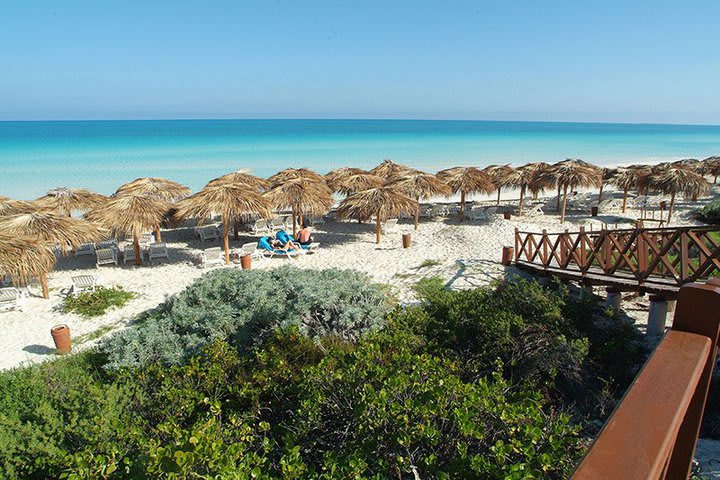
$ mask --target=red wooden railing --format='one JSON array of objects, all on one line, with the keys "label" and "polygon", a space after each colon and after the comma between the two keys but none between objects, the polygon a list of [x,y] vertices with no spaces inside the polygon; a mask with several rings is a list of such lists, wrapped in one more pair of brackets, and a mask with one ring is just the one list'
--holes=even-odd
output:
[{"label": "red wooden railing", "polygon": [[572,478],[580,480],[601,479],[685,479],[689,477],[715,359],[720,329],[720,280],[715,279],[704,285],[692,284],[681,287],[673,324],[628,390],[575,472]]},{"label": "red wooden railing", "polygon": [[544,230],[540,233],[515,231],[515,261],[541,269],[561,269],[584,276],[589,273],[631,279],[639,284],[660,279],[666,284],[680,285],[720,275],[720,226],[701,227],[643,228],[591,231],[586,231],[582,228],[577,232],[548,233]]}]

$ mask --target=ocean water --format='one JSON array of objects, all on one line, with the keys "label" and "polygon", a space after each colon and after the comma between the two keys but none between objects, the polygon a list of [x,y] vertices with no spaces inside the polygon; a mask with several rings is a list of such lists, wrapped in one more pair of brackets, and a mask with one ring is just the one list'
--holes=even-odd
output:
[{"label": "ocean water", "polygon": [[371,167],[386,158],[429,171],[460,165],[484,166],[495,163],[521,164],[538,161],[554,162],[570,157],[600,164],[659,161],[720,155],[720,126],[473,121],[352,120],[151,120],[145,121],[108,121],[0,122],[0,195],[28,199],[35,198],[51,188],[61,186],[84,187],[109,195],[121,184],[141,176],[157,176],[170,178],[197,190],[212,178],[240,168],[249,168],[255,175],[266,176],[287,167],[307,167],[323,173],[341,166]]}]

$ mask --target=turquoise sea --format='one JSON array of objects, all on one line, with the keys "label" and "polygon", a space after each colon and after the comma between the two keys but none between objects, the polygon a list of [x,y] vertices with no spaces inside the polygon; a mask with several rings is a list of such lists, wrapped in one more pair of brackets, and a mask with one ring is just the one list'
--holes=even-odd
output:
[{"label": "turquoise sea", "polygon": [[495,163],[520,164],[537,161],[555,162],[568,157],[579,158],[598,164],[657,161],[720,155],[720,126],[529,122],[385,120],[144,120],[140,121],[72,121],[0,122],[0,195],[31,199],[56,186],[85,187],[110,195],[120,184],[141,176],[162,176],[181,182],[196,190],[213,178],[233,170],[248,168],[258,175],[267,176],[285,167],[308,167],[323,173],[341,166],[371,167],[386,158],[429,171],[460,165],[484,166]]}]

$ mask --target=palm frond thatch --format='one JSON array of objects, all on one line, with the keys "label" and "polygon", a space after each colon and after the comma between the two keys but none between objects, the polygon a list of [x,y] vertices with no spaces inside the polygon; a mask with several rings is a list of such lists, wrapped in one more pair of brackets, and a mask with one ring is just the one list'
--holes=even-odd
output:
[{"label": "palm frond thatch", "polygon": [[368,173],[362,174],[354,174],[339,178],[333,181],[333,186],[330,188],[334,191],[345,195],[349,195],[361,191],[379,187],[386,183],[385,179],[382,177]]},{"label": "palm frond thatch", "polygon": [[389,218],[395,217],[403,213],[412,213],[416,208],[418,202],[392,186],[387,185],[380,187],[358,192],[344,199],[339,205],[337,213],[339,219],[348,218],[357,218],[367,220],[374,215],[376,219],[376,243],[380,243],[381,237],[381,224]]},{"label": "palm frond thatch", "polygon": [[388,180],[399,175],[415,171],[415,169],[405,165],[394,162],[388,159],[386,159],[369,171],[370,173]]},{"label": "palm frond thatch", "polygon": [[496,187],[488,173],[476,167],[455,167],[443,170],[437,173],[437,177],[451,188],[454,193],[460,193],[460,201],[461,205],[460,212],[460,221],[464,220],[465,201],[466,195],[473,193],[492,193]]},{"label": "palm frond thatch", "polygon": [[720,175],[720,156],[713,156],[707,158],[703,160],[704,170],[703,174],[713,176],[714,178],[714,183],[717,183],[718,178]]},{"label": "palm frond thatch", "polygon": [[226,174],[214,179],[207,183],[207,186],[211,186],[222,183],[228,183],[257,189],[259,191],[267,190],[270,186],[270,181],[264,179],[250,174],[248,170],[241,169],[237,171]]},{"label": "palm frond thatch", "polygon": [[528,165],[516,168],[511,171],[506,173],[502,181],[502,185],[506,187],[511,187],[520,189],[520,196],[518,206],[518,215],[523,215],[523,210],[524,198],[526,190],[536,176],[536,164],[528,164]]},{"label": "palm frond thatch", "polygon": [[307,168],[287,168],[269,177],[268,180],[272,187],[287,181],[300,178],[318,182],[324,182],[325,180],[323,176]]},{"label": "palm frond thatch", "polygon": [[677,194],[682,194],[686,196],[695,198],[706,193],[709,188],[708,182],[702,175],[683,165],[670,165],[653,174],[650,180],[650,185],[654,188],[666,194],[671,194],[670,206],[668,212],[668,223],[670,222],[674,208],[675,198]]},{"label": "palm frond thatch", "polygon": [[304,178],[296,178],[278,184],[263,194],[274,209],[283,210],[288,209],[292,210],[293,220],[293,235],[297,234],[297,227],[296,220],[298,216],[309,215],[321,215],[327,213],[333,205],[334,201],[332,195],[332,191],[324,182],[320,182]]},{"label": "palm frond thatch", "polygon": [[65,254],[85,243],[93,243],[99,241],[107,234],[107,230],[89,221],[60,215],[54,212],[44,211],[0,217],[0,231],[6,234],[32,238],[55,245]]},{"label": "palm frond thatch", "polygon": [[491,165],[484,168],[484,171],[489,174],[492,180],[496,187],[497,191],[497,200],[496,202],[499,206],[501,193],[502,188],[508,186],[506,182],[509,177],[512,173],[514,169],[508,164],[506,165]]},{"label": "palm frond thatch", "polygon": [[129,194],[138,195],[145,195],[160,200],[172,203],[187,196],[192,192],[189,188],[174,181],[162,178],[148,177],[142,177],[122,185],[117,190],[115,195]]},{"label": "palm frond thatch", "polygon": [[39,279],[41,284],[44,298],[49,298],[49,292],[47,284],[46,274],[54,269],[56,258],[52,250],[52,245],[36,238],[8,234],[0,231],[0,273],[11,276],[16,284],[27,285],[33,277]]},{"label": "palm frond thatch", "polygon": [[533,198],[537,199],[538,195],[546,190],[555,186],[556,182],[552,175],[547,176],[547,172],[551,171],[551,165],[544,162],[536,162],[527,164],[519,168],[530,170],[532,174],[530,182],[528,184],[528,190],[533,194]]},{"label": "palm frond thatch", "polygon": [[643,180],[650,177],[651,172],[649,167],[642,165],[636,165],[632,166],[619,168],[616,174],[611,178],[610,183],[623,190],[622,212],[625,214],[628,192],[634,190],[641,190],[644,184]]},{"label": "palm frond thatch", "polygon": [[47,194],[35,200],[38,205],[43,208],[47,208],[56,210],[62,214],[70,216],[74,210],[86,211],[98,208],[107,203],[108,197],[85,189],[73,189],[65,187],[61,187],[48,191]]},{"label": "palm frond thatch", "polygon": [[420,209],[419,200],[426,200],[433,197],[440,196],[448,197],[453,192],[449,185],[442,181],[435,175],[423,172],[412,172],[394,178],[389,184],[408,196],[418,201],[414,215],[414,229],[418,230]]},{"label": "palm frond thatch", "polygon": [[[561,223],[564,223],[568,189],[572,190],[577,187],[599,187],[601,183],[601,169],[579,159],[567,159],[553,165],[551,169],[540,176],[553,181],[557,184],[559,190],[561,187],[563,191],[562,200]],[[561,195],[558,194],[558,200]]]},{"label": "palm frond thatch", "polygon": [[329,187],[334,191],[337,191],[336,187],[338,182],[350,176],[355,175],[359,175],[370,174],[370,172],[362,169],[351,167],[344,167],[332,170],[323,176]]},{"label": "palm frond thatch", "polygon": [[0,195],[0,216],[11,215],[15,214],[32,212],[39,208],[39,206],[33,202],[11,199]]}]

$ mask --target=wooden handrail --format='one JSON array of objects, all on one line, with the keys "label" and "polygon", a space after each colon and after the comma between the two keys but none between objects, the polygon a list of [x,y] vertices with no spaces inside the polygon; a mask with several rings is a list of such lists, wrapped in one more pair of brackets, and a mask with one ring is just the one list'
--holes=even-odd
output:
[{"label": "wooden handrail", "polygon": [[681,287],[672,328],[664,337],[620,402],[573,475],[577,480],[604,479],[688,479],[715,360],[720,330],[720,281],[714,280],[705,285],[692,284]]}]

